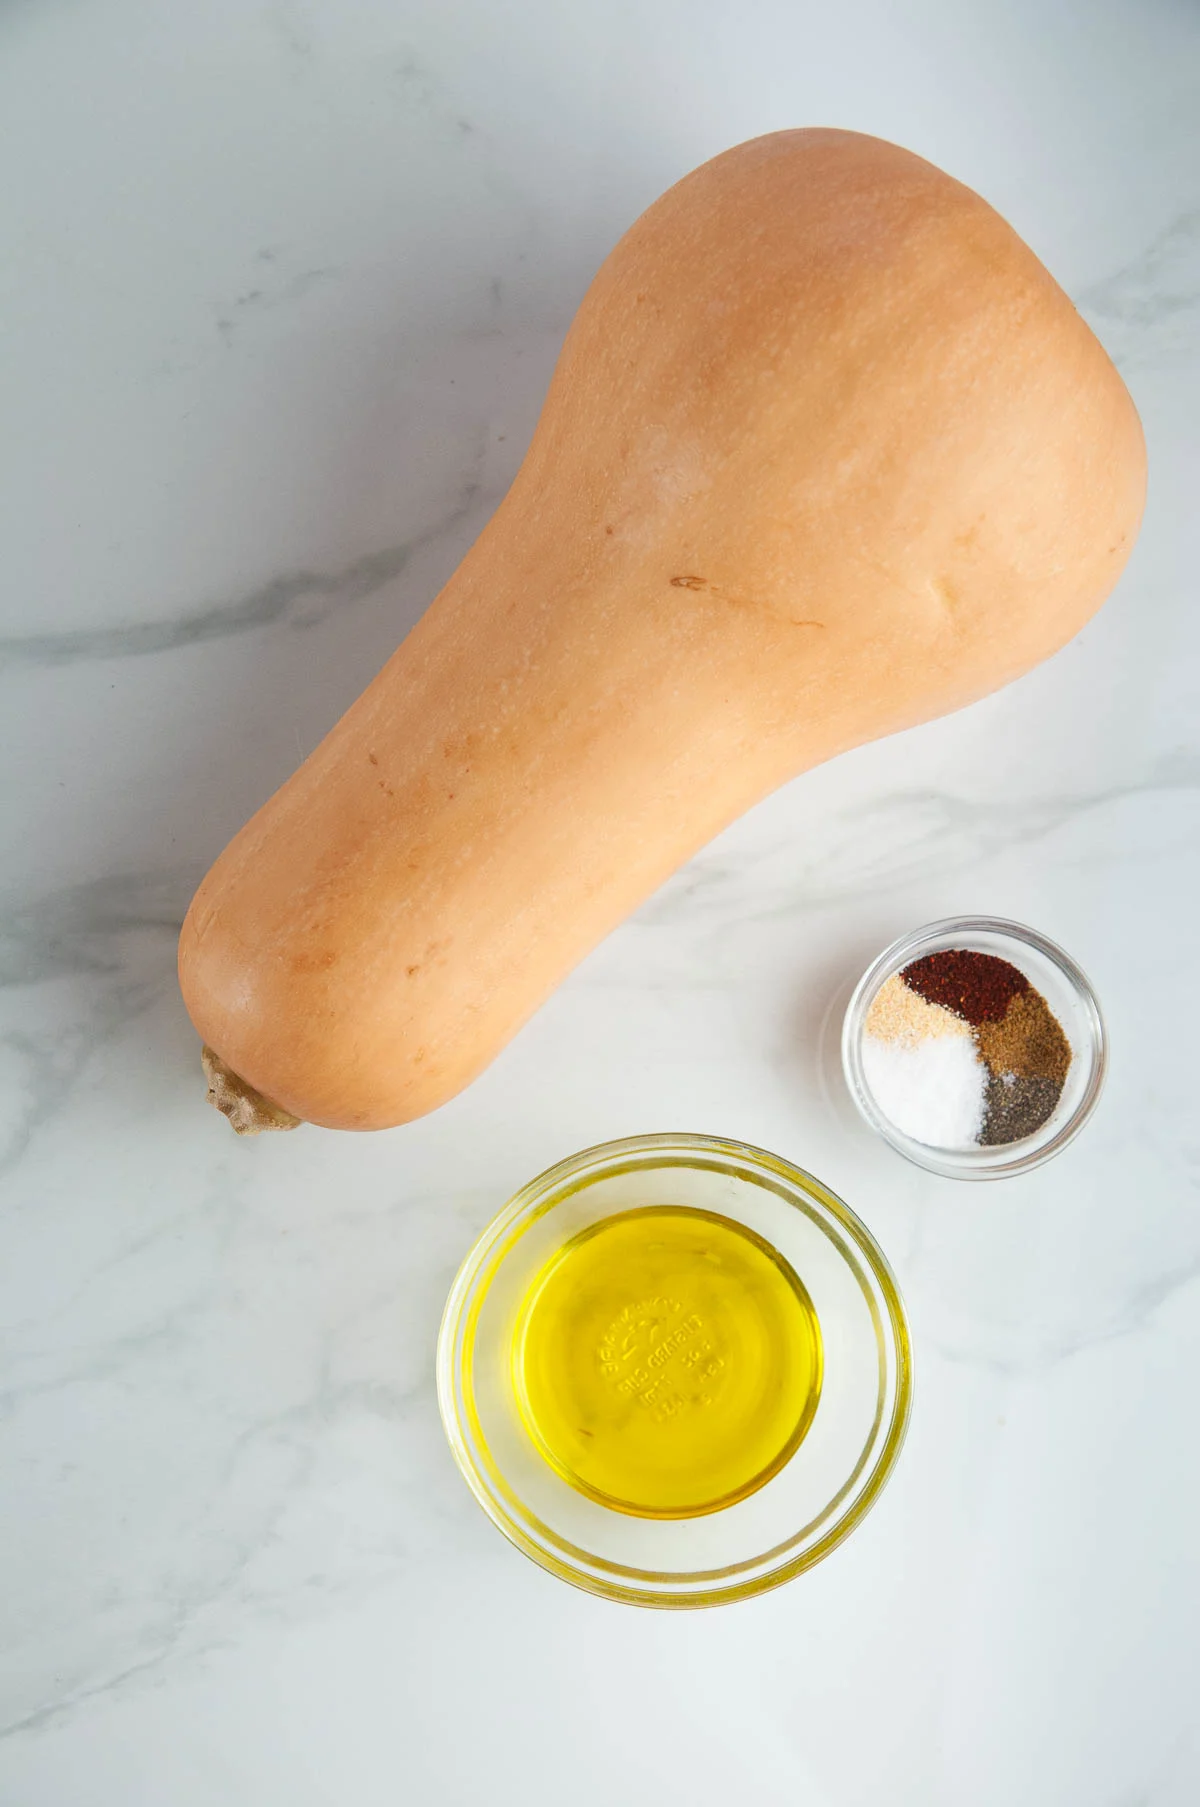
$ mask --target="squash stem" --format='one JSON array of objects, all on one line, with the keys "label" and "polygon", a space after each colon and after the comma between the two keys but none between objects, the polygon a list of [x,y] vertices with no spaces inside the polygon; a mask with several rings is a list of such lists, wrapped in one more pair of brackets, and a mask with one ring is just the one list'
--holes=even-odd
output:
[{"label": "squash stem", "polygon": [[302,1120],[266,1097],[232,1070],[211,1047],[206,1045],[202,1047],[201,1060],[207,1082],[207,1101],[226,1117],[238,1136],[251,1136],[267,1131],[295,1129]]}]

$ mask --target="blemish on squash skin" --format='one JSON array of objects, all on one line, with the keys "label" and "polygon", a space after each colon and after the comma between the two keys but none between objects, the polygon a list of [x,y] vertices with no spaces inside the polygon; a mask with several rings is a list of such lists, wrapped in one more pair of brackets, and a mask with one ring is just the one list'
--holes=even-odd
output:
[{"label": "blemish on squash skin", "polygon": [[372,752],[368,752],[368,759],[370,764],[377,767],[379,763],[377,755]]},{"label": "blemish on squash skin", "polygon": [[291,956],[290,965],[293,971],[299,973],[313,973],[327,970],[336,963],[338,956],[335,951],[327,949],[315,952],[297,952]]},{"label": "blemish on squash skin", "polygon": [[950,579],[943,577],[930,578],[930,590],[933,597],[950,616],[954,615],[961,601],[961,596],[957,587]]},{"label": "blemish on squash skin", "polygon": [[470,731],[460,735],[449,738],[442,744],[442,755],[445,760],[463,765],[466,770],[470,769],[468,761],[473,758],[482,743],[483,737],[479,732]]},{"label": "blemish on squash skin", "polygon": [[[732,596],[720,587],[701,576],[688,574],[670,577],[669,582],[672,587],[683,588],[691,591],[708,593],[725,601],[734,607],[747,608],[764,606],[748,602],[744,599]],[[783,617],[790,626],[824,629],[825,623],[814,619]]]}]

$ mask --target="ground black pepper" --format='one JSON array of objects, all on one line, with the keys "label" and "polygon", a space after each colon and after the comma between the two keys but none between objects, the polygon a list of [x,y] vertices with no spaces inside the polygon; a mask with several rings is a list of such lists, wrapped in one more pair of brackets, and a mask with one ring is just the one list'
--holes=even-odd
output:
[{"label": "ground black pepper", "polygon": [[1010,1072],[989,1076],[986,1089],[984,1119],[979,1139],[982,1146],[1005,1145],[1033,1135],[1050,1117],[1061,1094],[1062,1084],[1038,1075],[1017,1075]]}]

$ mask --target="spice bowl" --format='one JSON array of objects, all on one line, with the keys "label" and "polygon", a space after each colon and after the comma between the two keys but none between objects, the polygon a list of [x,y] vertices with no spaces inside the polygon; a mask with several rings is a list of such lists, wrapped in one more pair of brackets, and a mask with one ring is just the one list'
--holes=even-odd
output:
[{"label": "spice bowl", "polygon": [[[610,1601],[665,1608],[698,1608],[754,1596],[799,1574],[833,1551],[869,1511],[893,1470],[906,1431],[912,1387],[909,1330],[895,1281],[880,1249],[854,1213],[814,1177],[763,1150],[705,1135],[664,1134],[608,1143],[573,1156],[525,1186],[482,1233],[458,1272],[444,1312],[437,1357],[439,1405],[452,1453],[477,1502],[512,1544],[553,1574]],[[709,1309],[728,1240],[738,1240],[771,1286],[792,1283],[808,1324],[820,1326],[806,1410],[745,1488],[713,1483],[724,1497],[645,1510],[609,1497],[614,1487],[594,1464],[574,1477],[530,1420],[526,1346],[530,1320],[567,1272],[567,1311],[548,1315],[572,1340],[551,1350],[553,1378],[572,1370],[576,1408],[547,1434],[603,1439],[618,1422],[672,1487],[685,1460],[709,1461],[729,1424],[727,1406],[754,1396],[769,1414],[777,1409],[785,1378],[776,1353],[765,1362],[740,1323]],[[703,1271],[651,1278],[619,1268],[605,1296],[592,1255],[660,1213],[676,1224],[694,1222]],[[580,1441],[585,1469],[598,1446]],[[728,1445],[736,1460],[743,1443],[739,1432]],[[582,1270],[561,1266],[581,1256]]]},{"label": "spice bowl", "polygon": [[848,1090],[865,1122],[906,1158],[931,1172],[957,1179],[997,1179],[1032,1170],[1059,1152],[1079,1133],[1097,1105],[1107,1066],[1106,1034],[1098,1000],[1084,972],[1057,944],[1027,926],[997,918],[980,916],[945,919],[915,930],[888,947],[863,974],[847,1006],[842,1033],[842,1066]]}]

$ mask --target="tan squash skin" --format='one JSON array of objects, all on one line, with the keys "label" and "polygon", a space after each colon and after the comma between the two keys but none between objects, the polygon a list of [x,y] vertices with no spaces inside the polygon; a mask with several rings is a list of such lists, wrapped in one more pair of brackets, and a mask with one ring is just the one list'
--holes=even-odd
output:
[{"label": "tan squash skin", "polygon": [[1069,640],[1109,593],[1130,551],[1143,507],[1146,462],[1139,418],[1119,376],[1065,295],[1003,220],[972,192],[905,150],[858,134],[816,129],[775,134],[737,147],[693,172],[643,214],[600,269],[571,327],[531,448],[506,500],[422,621],[317,750],[233,840],[200,886],[183,928],[178,966],[186,1005],[201,1036],[236,1074],[296,1118],[361,1130],[399,1124],[437,1107],[477,1076],[574,965],[681,863],[747,807],[792,776],[853,746],[958,708],[1013,679]]}]

